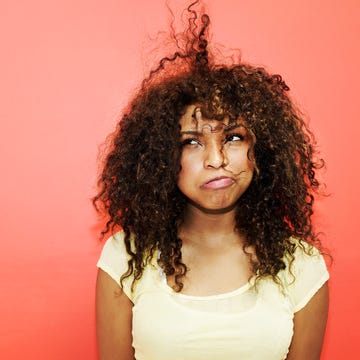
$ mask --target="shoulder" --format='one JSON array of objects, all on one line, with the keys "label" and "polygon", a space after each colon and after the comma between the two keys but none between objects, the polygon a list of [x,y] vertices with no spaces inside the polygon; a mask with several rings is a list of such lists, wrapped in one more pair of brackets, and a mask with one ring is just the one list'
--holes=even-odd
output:
[{"label": "shoulder", "polygon": [[[128,262],[130,259],[130,255],[127,253],[124,241],[125,235],[123,231],[119,231],[110,237],[106,240],[101,252],[99,259],[96,266],[106,272],[119,286],[121,277],[128,269]],[[127,287],[129,281],[125,281],[126,287]],[[124,288],[126,294],[128,289]]]},{"label": "shoulder", "polygon": [[[107,239],[103,247],[101,254],[97,263],[97,267],[99,268],[109,275],[123,290],[130,300],[134,301],[144,288],[151,285],[155,274],[158,275],[157,257],[158,253],[156,251],[152,257],[144,256],[143,267],[143,271],[140,279],[134,280],[134,275],[132,273],[121,281],[122,276],[129,270],[129,264],[131,261],[131,255],[127,252],[125,244],[125,234],[123,231],[119,231]],[[130,242],[131,250],[135,253],[134,240],[134,235],[130,235]]]},{"label": "shoulder", "polygon": [[295,248],[294,252],[292,254],[286,253],[283,259],[286,265],[289,270],[301,273],[304,270],[303,265],[307,268],[311,266],[315,266],[324,263],[323,257],[320,251],[314,246],[309,243],[295,238],[291,238],[290,241],[294,244]]},{"label": "shoulder", "polygon": [[292,239],[292,241],[295,245],[295,250],[293,254],[286,254],[284,257],[284,261],[286,265],[285,269],[278,274],[284,286],[287,294],[292,304],[294,312],[301,310],[329,278],[329,274],[323,257],[319,250],[315,247],[308,243],[297,239]]}]

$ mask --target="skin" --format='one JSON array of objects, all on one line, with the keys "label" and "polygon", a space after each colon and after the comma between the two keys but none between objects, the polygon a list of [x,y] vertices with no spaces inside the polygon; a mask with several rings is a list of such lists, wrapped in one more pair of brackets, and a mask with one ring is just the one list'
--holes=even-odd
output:
[{"label": "skin", "polygon": [[233,125],[226,119],[222,122],[202,118],[200,111],[194,105],[188,107],[184,115],[180,120],[181,132],[181,139],[183,146],[181,160],[181,169],[178,180],[178,187],[188,199],[190,204],[200,209],[204,212],[210,212],[222,214],[230,211],[234,212],[234,208],[238,200],[250,185],[253,175],[253,165],[247,155],[251,144],[244,124],[240,121]]},{"label": "skin", "polygon": [[[253,164],[248,155],[251,143],[243,123],[228,132],[224,130],[229,124],[225,119],[223,129],[217,129],[219,122],[202,118],[195,105],[189,107],[180,121],[183,146],[178,186],[188,200],[188,204],[183,222],[178,235],[183,239],[182,254],[183,260],[190,270],[183,279],[184,287],[181,293],[190,295],[205,296],[232,291],[246,284],[252,274],[248,255],[243,252],[243,238],[240,232],[235,230],[235,207],[239,200],[250,184],[253,176]],[[117,283],[99,268],[96,289],[96,303],[97,335],[100,360],[134,360],[134,353],[132,346],[132,303],[123,292]],[[319,359],[325,330],[328,308],[328,286],[326,282],[304,308],[297,312],[294,317],[294,333],[287,360],[312,360]],[[174,284],[174,278],[168,277],[167,281],[170,286]]]},{"label": "skin", "polygon": [[[227,292],[246,284],[251,275],[249,260],[242,247],[243,240],[241,234],[235,230],[235,205],[250,184],[253,176],[253,165],[248,156],[248,152],[251,144],[246,129],[241,122],[231,127],[226,119],[221,123],[225,126],[219,126],[219,122],[201,118],[201,114],[194,105],[189,107],[180,121],[181,131],[181,140],[183,144],[181,163],[181,169],[178,180],[178,187],[188,199],[188,204],[183,224],[179,230],[179,234],[183,241],[182,256],[184,262],[190,270],[185,277],[182,293],[201,296]],[[170,277],[168,281],[172,286],[175,279]]]},{"label": "skin", "polygon": [[134,351],[132,347],[132,303],[122,290],[118,284],[107,274],[99,268],[98,272],[96,286],[96,330],[99,360],[134,360]]},{"label": "skin", "polygon": [[287,360],[316,360],[320,359],[321,352],[328,314],[329,298],[329,293],[328,284],[327,281],[311,299],[304,308],[297,312],[294,317],[294,333],[287,358]]}]

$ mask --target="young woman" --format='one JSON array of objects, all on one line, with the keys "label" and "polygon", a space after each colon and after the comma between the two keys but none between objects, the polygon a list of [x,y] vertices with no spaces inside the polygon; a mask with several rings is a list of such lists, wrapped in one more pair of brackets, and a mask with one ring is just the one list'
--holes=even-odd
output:
[{"label": "young woman", "polygon": [[328,273],[321,254],[314,245],[319,245],[311,220],[314,196],[319,187],[315,174],[321,163],[315,160],[311,134],[287,95],[288,88],[279,75],[270,75],[263,69],[240,63],[229,66],[218,64],[208,50],[207,33],[210,18],[204,14],[199,18],[192,5],[188,8],[190,25],[183,34],[176,36],[178,51],[161,61],[159,66],[144,82],[119,124],[99,182],[101,190],[94,200],[109,216],[106,232],[113,232],[104,247],[100,258],[96,292],[97,331],[100,359],[175,360],[227,359],[306,360],[319,359],[326,323],[328,303]]}]

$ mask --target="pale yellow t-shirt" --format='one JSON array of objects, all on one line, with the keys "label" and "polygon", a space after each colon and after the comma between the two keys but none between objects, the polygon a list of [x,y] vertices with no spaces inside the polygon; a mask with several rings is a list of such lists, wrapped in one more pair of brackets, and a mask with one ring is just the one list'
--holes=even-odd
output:
[{"label": "pale yellow t-shirt", "polygon": [[[329,276],[323,258],[314,247],[312,256],[307,255],[298,245],[292,270],[295,277],[295,282],[287,269],[280,272],[279,276],[284,285],[283,290],[269,278],[260,281],[256,289],[248,284],[228,293],[209,296],[190,296],[175,292],[167,284],[164,276],[155,259],[146,268],[133,293],[130,291],[131,279],[127,279],[124,283],[123,290],[133,303],[133,344],[136,360],[280,360],[286,357],[293,333],[293,314],[303,308],[320,287],[328,280]],[[123,242],[123,233],[119,232],[106,241],[97,266],[106,272],[119,284],[121,275],[127,270],[127,255]],[[310,246],[304,242],[305,248]]]}]

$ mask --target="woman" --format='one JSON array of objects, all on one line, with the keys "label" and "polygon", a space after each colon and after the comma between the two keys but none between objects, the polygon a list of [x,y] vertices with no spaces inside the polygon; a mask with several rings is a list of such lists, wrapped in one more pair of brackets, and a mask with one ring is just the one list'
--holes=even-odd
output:
[{"label": "woman", "polygon": [[189,6],[189,27],[183,34],[175,36],[178,49],[172,57],[165,58],[143,83],[141,89],[120,121],[99,182],[101,190],[93,201],[110,216],[105,233],[111,231],[113,235],[107,240],[100,258],[96,294],[97,330],[100,359],[174,360],[229,359],[319,359],[326,323],[328,303],[328,273],[320,252],[312,245],[319,244],[311,220],[314,196],[320,185],[314,173],[322,164],[315,160],[311,134],[286,94],[288,88],[279,75],[270,75],[263,69],[240,63],[229,66],[217,64],[208,50],[207,33],[210,18],[204,13],[199,20],[193,4]]}]

